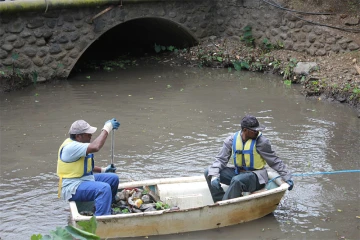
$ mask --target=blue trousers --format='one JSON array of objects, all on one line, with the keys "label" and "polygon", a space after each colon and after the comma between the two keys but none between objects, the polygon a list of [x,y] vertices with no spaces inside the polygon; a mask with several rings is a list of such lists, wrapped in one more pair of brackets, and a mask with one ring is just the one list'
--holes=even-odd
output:
[{"label": "blue trousers", "polygon": [[256,175],[256,174],[250,171],[242,172],[238,174],[235,173],[234,168],[227,167],[220,171],[220,182],[224,184],[229,185],[229,188],[225,192],[221,186],[219,189],[213,187],[211,184],[211,179],[208,179],[208,169],[205,170],[204,174],[208,184],[211,194],[213,198],[214,202],[224,200],[230,199],[238,197],[241,197],[243,192],[253,192],[260,189],[264,187],[264,184],[260,184]]},{"label": "blue trousers", "polygon": [[94,201],[95,207],[95,211],[94,215],[96,216],[107,215],[111,215],[111,203],[113,202],[118,189],[119,179],[118,175],[111,173],[98,173],[94,175],[96,181],[85,181],[80,184],[77,189],[75,194],[72,195],[71,201]]}]

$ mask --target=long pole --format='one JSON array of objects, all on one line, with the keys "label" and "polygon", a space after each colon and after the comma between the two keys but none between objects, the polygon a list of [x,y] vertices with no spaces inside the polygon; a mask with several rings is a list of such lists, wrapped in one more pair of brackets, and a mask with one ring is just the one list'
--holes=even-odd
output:
[{"label": "long pole", "polygon": [[113,128],[111,135],[111,167],[115,168],[114,167],[114,130]]}]

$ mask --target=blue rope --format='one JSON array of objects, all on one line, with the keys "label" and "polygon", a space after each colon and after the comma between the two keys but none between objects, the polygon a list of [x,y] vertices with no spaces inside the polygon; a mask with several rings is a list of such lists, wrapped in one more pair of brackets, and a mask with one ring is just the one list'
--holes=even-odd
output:
[{"label": "blue rope", "polygon": [[325,174],[330,174],[345,173],[360,172],[360,170],[338,170],[340,171],[324,172],[318,172],[302,173],[297,173],[291,175],[293,176],[308,176],[312,175]]},{"label": "blue rope", "polygon": [[[343,173],[347,173],[360,172],[360,170],[338,170],[340,171],[324,172],[318,172],[302,173],[296,173],[291,175],[294,176],[308,176],[312,175],[327,174],[332,174]],[[268,181],[268,185],[269,183],[282,176],[278,176]]]},{"label": "blue rope", "polygon": [[267,184],[269,184],[278,178],[282,176],[278,176],[274,178],[270,180],[269,180]]}]

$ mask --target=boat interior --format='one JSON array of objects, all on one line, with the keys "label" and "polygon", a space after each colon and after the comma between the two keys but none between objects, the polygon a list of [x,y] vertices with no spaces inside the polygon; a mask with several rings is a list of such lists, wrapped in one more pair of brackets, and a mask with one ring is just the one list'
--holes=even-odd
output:
[{"label": "boat interior", "polygon": [[[119,192],[125,189],[137,188],[140,189],[147,189],[151,191],[164,203],[172,207],[177,207],[182,210],[201,207],[214,204],[210,191],[204,177],[190,178],[186,181],[178,181],[175,179],[167,180],[169,179],[162,179],[162,181],[153,180],[136,182],[123,183],[119,184]],[[278,174],[269,174],[269,178],[276,181],[271,181],[262,189],[258,191],[250,193],[243,193],[244,196],[251,195],[275,188],[281,185],[281,181],[279,177],[277,180]],[[94,202],[76,202],[79,213],[92,211],[94,207]],[[227,185],[221,184],[225,192],[228,187]]]}]

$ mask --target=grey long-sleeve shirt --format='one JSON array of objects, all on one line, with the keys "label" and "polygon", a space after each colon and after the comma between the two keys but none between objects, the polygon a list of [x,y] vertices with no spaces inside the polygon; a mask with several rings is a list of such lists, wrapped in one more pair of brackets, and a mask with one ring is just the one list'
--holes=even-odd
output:
[{"label": "grey long-sleeve shirt", "polygon": [[[275,153],[272,149],[269,140],[262,135],[257,138],[256,144],[256,148],[257,152],[261,155],[268,165],[277,172],[278,172],[284,181],[291,179],[291,173],[283,162]],[[224,140],[222,148],[216,156],[213,164],[209,167],[209,171],[208,175],[220,177],[220,171],[226,167],[230,167],[232,166],[227,166],[230,158],[232,154],[232,147],[234,134],[231,135]],[[265,168],[261,170],[257,170],[253,171],[257,176],[260,184],[264,184],[268,182],[268,176]]]}]

